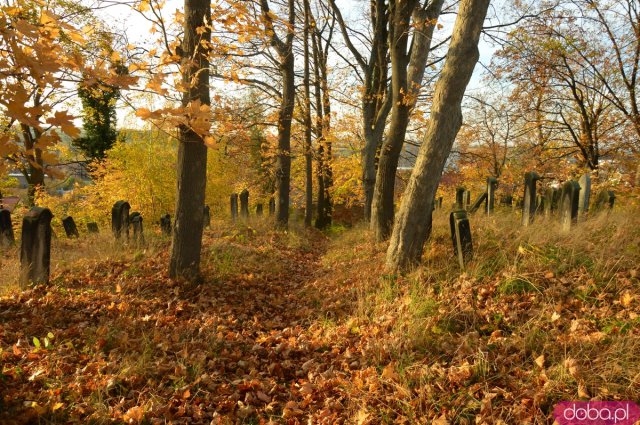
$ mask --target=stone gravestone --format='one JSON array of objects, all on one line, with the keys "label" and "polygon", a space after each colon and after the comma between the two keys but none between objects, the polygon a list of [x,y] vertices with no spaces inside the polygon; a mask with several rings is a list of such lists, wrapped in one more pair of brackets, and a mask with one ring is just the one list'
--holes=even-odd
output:
[{"label": "stone gravestone", "polygon": [[249,204],[249,191],[245,188],[240,194],[239,199],[240,197],[240,216],[245,219],[248,218],[249,214],[248,206]]},{"label": "stone gravestone", "polygon": [[513,205],[513,196],[511,195],[501,195],[500,197],[499,204],[502,206],[508,207],[512,207]]},{"label": "stone gravestone", "polygon": [[466,210],[459,210],[451,213],[450,216],[450,224],[454,253],[458,260],[461,269],[464,269],[466,264],[473,258],[473,249],[470,226]]},{"label": "stone gravestone", "polygon": [[231,216],[232,220],[236,220],[238,216],[238,195],[237,193],[233,193],[230,197],[230,204]]},{"label": "stone gravestone", "polygon": [[456,209],[460,209],[464,207],[464,196],[466,189],[463,187],[460,187],[456,188],[456,200],[455,207]]},{"label": "stone gravestone", "polygon": [[469,212],[472,213],[476,212],[479,209],[483,202],[486,202],[487,198],[487,193],[485,192],[479,196],[476,200],[469,208]]},{"label": "stone gravestone", "polygon": [[144,244],[143,223],[143,219],[140,212],[132,212],[129,218],[131,225],[133,229],[133,239],[134,243],[139,245]]},{"label": "stone gravestone", "polygon": [[585,174],[580,177],[579,182],[580,187],[579,204],[579,212],[582,214],[587,213],[589,209],[590,198],[591,188],[591,179],[590,174]]},{"label": "stone gravestone", "polygon": [[130,205],[128,202],[120,200],[116,202],[112,208],[112,230],[115,238],[119,241],[123,238],[128,241],[129,237],[129,217]]},{"label": "stone gravestone", "polygon": [[88,222],[87,225],[87,229],[88,233],[99,233],[99,231],[98,226],[96,222]]},{"label": "stone gravestone", "polygon": [[160,222],[161,230],[162,234],[167,235],[165,236],[170,236],[172,231],[171,226],[171,216],[167,213],[161,217]]},{"label": "stone gravestone", "polygon": [[263,214],[263,205],[264,204],[260,203],[256,205],[256,215],[258,216],[262,216]]},{"label": "stone gravestone", "polygon": [[561,226],[563,231],[568,231],[573,224],[577,222],[579,209],[579,194],[581,189],[579,184],[575,181],[571,180],[563,183],[559,206]]},{"label": "stone gravestone", "polygon": [[27,286],[31,283],[38,284],[45,284],[49,282],[50,266],[51,238],[52,234],[51,227],[51,221],[53,216],[50,210],[46,208],[34,207],[23,217],[22,229],[21,252],[20,256],[21,266],[21,270],[20,283],[23,288]]},{"label": "stone gravestone", "polygon": [[471,203],[471,194],[469,190],[466,190],[464,194],[464,208],[468,209]]},{"label": "stone gravestone", "polygon": [[203,228],[210,228],[211,222],[210,207],[207,205],[204,206],[203,215]]},{"label": "stone gravestone", "polygon": [[545,192],[544,197],[544,207],[545,205],[544,212],[546,217],[550,217],[557,211],[560,194],[560,191],[556,188],[552,187],[548,187]]},{"label": "stone gravestone", "polygon": [[488,177],[487,180],[486,190],[487,196],[486,208],[485,209],[488,216],[494,211],[495,199],[495,192],[498,182],[498,180],[494,177]]},{"label": "stone gravestone", "polygon": [[9,210],[4,209],[0,209],[0,247],[7,247],[14,244],[15,242],[14,234],[12,224],[11,215]]},{"label": "stone gravestone", "polygon": [[536,172],[527,172],[524,177],[525,183],[522,211],[522,225],[527,226],[533,222],[536,209],[536,184],[540,177]]},{"label": "stone gravestone", "polygon": [[545,199],[541,194],[537,194],[536,197],[536,214],[543,214],[545,210],[546,206]]},{"label": "stone gravestone", "polygon": [[605,209],[611,210],[613,208],[615,201],[615,192],[608,190],[604,189],[600,191],[596,199],[595,209],[598,211],[601,211]]},{"label": "stone gravestone", "polygon": [[269,201],[269,216],[272,216],[274,213],[275,215],[275,200],[272,196]]},{"label": "stone gravestone", "polygon": [[68,238],[79,238],[79,233],[76,224],[74,220],[71,216],[67,216],[61,220],[66,234]]}]

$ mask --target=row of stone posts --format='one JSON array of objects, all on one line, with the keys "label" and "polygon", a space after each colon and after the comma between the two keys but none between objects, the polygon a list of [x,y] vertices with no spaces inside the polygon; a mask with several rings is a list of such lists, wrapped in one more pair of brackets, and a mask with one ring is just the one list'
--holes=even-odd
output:
[{"label": "row of stone posts", "polygon": [[[234,222],[238,217],[246,220],[249,216],[249,191],[245,189],[239,194],[233,192],[230,196],[230,205],[231,217]],[[264,212],[264,208],[262,203],[258,203],[255,208],[256,216],[263,216]],[[269,203],[269,216],[272,216],[275,212],[275,202],[274,198],[270,198]],[[240,208],[238,208],[238,201],[240,201]]]}]

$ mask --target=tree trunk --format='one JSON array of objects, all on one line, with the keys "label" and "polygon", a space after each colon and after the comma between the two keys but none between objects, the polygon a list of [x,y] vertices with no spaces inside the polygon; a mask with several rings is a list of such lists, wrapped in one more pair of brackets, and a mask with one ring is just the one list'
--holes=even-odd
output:
[{"label": "tree trunk", "polygon": [[434,197],[447,159],[456,136],[462,123],[461,103],[467,86],[479,57],[478,42],[490,0],[461,0],[460,6],[444,68],[436,84],[429,122],[425,138],[420,150],[397,216],[386,257],[386,267],[388,271],[404,270],[418,262],[422,255],[423,245],[429,234],[429,213],[432,209]]},{"label": "tree trunk", "polygon": [[[182,277],[191,280],[199,279],[204,212],[206,180],[207,150],[202,137],[186,126],[181,126],[179,133],[179,145],[177,162],[177,194],[175,216],[169,273],[172,278]],[[210,105],[209,86],[209,68],[208,49],[203,44],[208,45],[211,35],[210,28],[204,26],[211,22],[210,9],[210,2],[206,0],[185,0],[184,11],[185,16],[184,37],[182,44],[183,70],[183,81],[188,88],[183,96],[182,105],[187,106],[190,102],[198,100],[205,105]]]},{"label": "tree trunk", "polygon": [[288,0],[288,29],[284,42],[279,38],[273,25],[274,14],[269,9],[268,0],[260,0],[260,4],[265,26],[265,31],[270,37],[270,44],[277,50],[283,89],[280,109],[278,117],[278,137],[277,152],[275,164],[276,212],[276,226],[280,228],[287,228],[288,224],[289,210],[291,158],[290,147],[292,118],[295,104],[295,83],[293,45],[295,21],[295,0]]},{"label": "tree trunk", "polygon": [[305,209],[305,218],[304,222],[307,227],[311,226],[313,213],[313,177],[312,134],[311,104],[310,93],[310,65],[309,42],[309,16],[310,12],[309,7],[309,0],[304,0],[304,32],[303,37],[304,59],[304,75],[303,79],[305,112],[304,110],[304,128],[305,132],[304,147],[306,178],[305,192],[306,196]]},{"label": "tree trunk", "polygon": [[[444,0],[434,0],[425,8],[415,6],[417,2],[406,2],[401,6],[396,6],[392,3],[391,35],[392,91],[393,104],[390,126],[380,154],[372,205],[372,219],[371,226],[378,241],[386,240],[390,236],[394,215],[395,177],[410,118],[411,111],[416,104],[430,50],[432,37]],[[415,28],[410,53],[407,53],[408,35],[412,15]]]}]

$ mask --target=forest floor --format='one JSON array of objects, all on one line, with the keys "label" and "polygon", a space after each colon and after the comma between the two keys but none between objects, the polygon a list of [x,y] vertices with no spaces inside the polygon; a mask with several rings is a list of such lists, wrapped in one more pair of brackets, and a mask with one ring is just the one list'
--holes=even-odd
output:
[{"label": "forest floor", "polygon": [[[472,218],[476,259],[462,275],[452,256],[446,214],[436,213],[433,236],[426,248],[423,266],[403,276],[383,274],[384,245],[375,245],[366,230],[334,228],[325,233],[300,229],[286,233],[271,231],[264,221],[237,225],[217,224],[205,234],[202,284],[196,285],[172,281],[167,275],[169,241],[151,233],[146,249],[118,248],[106,236],[54,242],[52,284],[23,291],[7,288],[0,300],[0,424],[95,423],[206,423],[367,424],[390,423],[421,424],[481,424],[550,423],[553,406],[561,400],[592,399],[640,400],[640,221],[637,209],[595,217],[578,225],[574,234],[561,234],[554,223],[542,220],[527,229],[520,228],[514,213]],[[6,253],[1,265],[6,276],[15,273],[17,251]]]}]

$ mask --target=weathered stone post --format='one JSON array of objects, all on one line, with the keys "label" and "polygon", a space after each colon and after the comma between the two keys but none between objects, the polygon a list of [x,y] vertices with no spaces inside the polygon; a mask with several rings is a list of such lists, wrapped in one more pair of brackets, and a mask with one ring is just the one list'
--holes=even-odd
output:
[{"label": "weathered stone post", "polygon": [[589,208],[591,188],[591,177],[588,173],[581,176],[578,182],[580,186],[579,205],[579,210],[580,214],[584,214],[588,212]]},{"label": "weathered stone post", "polygon": [[533,222],[536,210],[536,184],[540,177],[536,172],[527,172],[524,176],[524,194],[522,210],[522,225],[527,226]]},{"label": "weathered stone post", "polygon": [[460,187],[456,188],[456,203],[455,208],[460,209],[464,207],[464,195],[466,191],[467,190],[463,187]]},{"label": "weathered stone post", "polygon": [[598,211],[602,211],[606,208],[608,211],[612,210],[615,202],[615,194],[612,190],[602,189],[599,193],[596,199],[595,209]]},{"label": "weathered stone post", "polygon": [[130,204],[125,201],[121,200],[116,202],[112,208],[112,230],[117,241],[120,241],[124,238],[127,242],[129,238],[129,218]]},{"label": "weathered stone post", "polygon": [[238,194],[236,193],[232,193],[230,197],[230,206],[231,216],[232,220],[236,220],[238,216]]},{"label": "weathered stone post", "polygon": [[209,205],[205,205],[204,207],[203,216],[203,228],[210,228],[211,222],[210,208]]},{"label": "weathered stone post", "polygon": [[161,230],[162,234],[166,236],[171,236],[172,231],[171,224],[171,218],[170,214],[166,213],[166,214],[162,216],[160,220]]},{"label": "weathered stone post", "polygon": [[471,194],[469,190],[466,190],[464,194],[464,208],[467,209],[468,209],[471,203]]},{"label": "weathered stone post", "polygon": [[68,238],[79,238],[79,233],[76,225],[74,220],[71,216],[67,216],[61,220],[66,234]]},{"label": "weathered stone post", "polygon": [[240,197],[240,213],[241,217],[245,219],[248,218],[249,214],[248,206],[249,204],[249,191],[245,188],[240,194],[239,199]]},{"label": "weathered stone post", "polygon": [[264,204],[260,203],[256,205],[256,216],[263,216],[263,205]]},{"label": "weathered stone post", "polygon": [[471,214],[475,212],[479,209],[483,202],[486,202],[487,198],[487,193],[483,192],[469,208],[468,210]]},{"label": "weathered stone post", "polygon": [[473,249],[470,225],[466,210],[458,210],[452,212],[450,215],[450,226],[454,251],[454,254],[457,258],[461,269],[464,269],[466,264],[473,258]]},{"label": "weathered stone post", "polygon": [[495,200],[495,192],[498,182],[498,180],[494,177],[487,177],[486,186],[487,198],[486,207],[486,211],[487,215],[492,214],[494,210]]},{"label": "weathered stone post", "polygon": [[560,194],[560,191],[556,188],[552,187],[548,187],[545,192],[544,197],[544,206],[545,204],[544,212],[546,217],[550,217],[557,211]]},{"label": "weathered stone post", "polygon": [[140,212],[133,212],[130,216],[130,220],[133,230],[133,242],[138,245],[144,244],[143,223],[143,218]]},{"label": "weathered stone post", "polygon": [[580,185],[575,181],[571,180],[564,183],[562,190],[559,207],[560,211],[560,219],[563,231],[569,231],[573,224],[577,222],[578,218]]},{"label": "weathered stone post", "polygon": [[5,209],[0,209],[0,247],[7,247],[12,245],[15,243],[15,239],[12,224],[11,215],[9,210]]},{"label": "weathered stone post", "polygon": [[22,229],[21,252],[20,256],[21,266],[20,284],[23,289],[31,283],[36,284],[45,284],[49,282],[50,266],[51,238],[51,222],[53,215],[48,208],[33,207],[23,218]]},{"label": "weathered stone post", "polygon": [[269,216],[272,216],[275,212],[275,200],[272,196],[269,200]]},{"label": "weathered stone post", "polygon": [[87,229],[88,233],[99,233],[99,231],[98,226],[96,222],[88,222],[87,225]]}]

